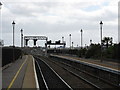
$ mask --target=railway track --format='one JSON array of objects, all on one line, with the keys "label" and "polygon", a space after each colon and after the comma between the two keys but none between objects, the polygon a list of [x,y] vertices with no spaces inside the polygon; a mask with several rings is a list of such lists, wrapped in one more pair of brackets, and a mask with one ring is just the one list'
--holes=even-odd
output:
[{"label": "railway track", "polygon": [[39,58],[36,58],[35,56],[35,63],[37,74],[39,85],[40,89],[45,89],[43,90],[47,89],[46,90],[58,89],[73,90],[59,75],[44,61]]},{"label": "railway track", "polygon": [[[63,69],[67,72],[70,72],[68,73],[72,75],[72,78],[77,77],[75,78],[80,79],[77,81],[79,81],[81,86],[79,88],[83,89],[88,88],[94,90],[101,90],[101,88],[92,83],[85,79],[81,77],[73,72],[69,70],[64,67],[60,66],[59,64],[54,61],[52,61],[49,59],[48,61],[47,59],[47,63],[49,61],[53,63],[54,64],[55,64]],[[45,63],[46,61],[46,59],[42,58],[44,61]],[[73,85],[73,88],[71,85],[72,88],[76,89]],[[77,88],[78,88],[78,87],[77,86]]]},{"label": "railway track", "polygon": [[120,87],[117,86],[103,79],[98,76],[92,75],[92,74],[80,69],[77,67],[73,65],[72,66],[70,61],[68,64],[68,61],[64,62],[66,60],[61,61],[63,60],[59,60],[53,59],[52,60],[50,59],[48,60],[56,64],[67,71],[79,78],[85,81],[90,84],[96,88],[101,90],[104,89],[116,89],[120,88]]},{"label": "railway track", "polygon": [[[83,80],[85,85],[86,83],[90,85],[92,85],[90,86],[96,90],[112,89],[114,89],[119,90],[117,89],[119,88],[107,82],[105,82],[105,81],[100,79],[100,78],[90,74],[86,72],[81,71],[78,67],[77,69],[76,67],[69,64],[65,62],[63,62],[59,60],[59,63],[58,60],[54,59],[50,59],[42,57],[39,57],[44,61],[41,61],[45,63],[49,66],[47,63],[49,62],[53,63],[53,64],[58,66],[65,70],[67,72],[68,72],[75,77],[77,77],[79,79]],[[73,88],[68,88],[71,89]]]}]

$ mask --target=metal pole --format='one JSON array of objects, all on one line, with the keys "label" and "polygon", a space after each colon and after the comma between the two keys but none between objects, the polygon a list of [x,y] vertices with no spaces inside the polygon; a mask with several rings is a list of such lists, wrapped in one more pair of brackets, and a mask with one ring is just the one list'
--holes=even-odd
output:
[{"label": "metal pole", "polygon": [[102,20],[100,24],[101,34],[101,63],[102,61]]},{"label": "metal pole", "polygon": [[23,30],[21,28],[21,47],[23,47]]},{"label": "metal pole", "polygon": [[[1,18],[0,23],[0,32],[1,34],[0,35],[2,36],[2,11],[1,12],[2,7],[2,3],[0,1],[0,20]],[[2,40],[2,37],[1,37],[0,36],[1,40]],[[3,41],[1,41],[1,42],[2,42]],[[1,44],[1,46],[2,46],[2,45]]]},{"label": "metal pole", "polygon": [[47,40],[49,39],[46,39],[45,50],[45,56],[47,56]]},{"label": "metal pole", "polygon": [[73,41],[72,43],[72,50],[73,48]]},{"label": "metal pole", "polygon": [[15,22],[14,21],[12,22],[13,28],[13,48],[14,46],[14,32],[15,26]]},{"label": "metal pole", "polygon": [[70,50],[71,48],[71,34],[69,34],[70,38]]},{"label": "metal pole", "polygon": [[81,49],[83,46],[83,39],[82,36],[83,38],[82,34],[83,30],[81,28]]},{"label": "metal pole", "polygon": [[15,26],[15,22],[14,21],[12,22],[13,28],[13,63],[15,60],[14,49],[15,45],[14,44],[14,32]]},{"label": "metal pole", "polygon": [[13,27],[13,47],[14,45],[14,25]]},{"label": "metal pole", "polygon": [[64,43],[64,37],[62,37],[62,43]]},{"label": "metal pole", "polygon": [[[0,23],[0,32],[1,34],[0,35],[2,36],[2,13],[1,9],[2,7],[2,3],[0,1],[0,20],[1,18]],[[2,68],[0,68],[0,89],[2,90]],[[1,52],[0,57],[0,67],[2,67],[2,44],[0,47],[0,54]],[[1,38],[2,41],[2,37]]]},{"label": "metal pole", "polygon": [[100,28],[101,30],[101,47],[102,45],[102,24]]},{"label": "metal pole", "polygon": [[25,48],[26,41],[24,36],[24,46]]},{"label": "metal pole", "polygon": [[14,24],[13,26],[13,47],[14,45]]},{"label": "metal pole", "polygon": [[23,46],[23,33],[22,35],[22,48]]},{"label": "metal pole", "polygon": [[101,63],[102,61],[102,28],[103,22],[101,20],[100,24],[100,28],[101,34]]}]

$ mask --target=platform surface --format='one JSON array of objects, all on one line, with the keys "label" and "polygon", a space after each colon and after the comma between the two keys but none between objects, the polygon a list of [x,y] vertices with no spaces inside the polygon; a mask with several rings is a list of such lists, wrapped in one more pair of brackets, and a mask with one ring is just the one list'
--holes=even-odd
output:
[{"label": "platform surface", "polygon": [[111,69],[111,70],[120,71],[120,63],[115,62],[105,61],[103,59],[102,63],[101,60],[85,59],[77,57],[70,56],[66,55],[56,55],[52,54],[52,56],[55,56],[68,59],[77,60],[82,62],[96,65],[100,66]]},{"label": "platform surface", "polygon": [[2,88],[4,88],[8,90],[12,88],[36,88],[35,78],[33,66],[33,57],[30,55],[26,55],[21,58],[23,59],[19,59],[14,62],[8,67],[7,68],[2,70]]}]

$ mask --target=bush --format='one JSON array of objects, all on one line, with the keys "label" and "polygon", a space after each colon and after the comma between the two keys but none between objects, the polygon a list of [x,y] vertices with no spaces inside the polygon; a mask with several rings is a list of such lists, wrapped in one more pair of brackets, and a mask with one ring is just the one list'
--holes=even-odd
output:
[{"label": "bush", "polygon": [[98,44],[91,44],[91,45],[86,52],[85,58],[100,58],[101,48],[102,47]]}]

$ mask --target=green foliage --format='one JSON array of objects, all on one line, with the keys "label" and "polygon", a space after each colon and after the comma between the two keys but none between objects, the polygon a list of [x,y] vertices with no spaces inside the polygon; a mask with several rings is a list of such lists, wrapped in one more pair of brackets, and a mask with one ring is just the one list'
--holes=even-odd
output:
[{"label": "green foliage", "polygon": [[85,56],[87,49],[85,48],[80,48],[82,49],[78,50],[78,56],[81,57],[85,57]]},{"label": "green foliage", "polygon": [[97,59],[101,58],[101,51],[102,53],[102,58],[105,59],[120,59],[120,54],[119,56],[120,50],[120,44],[115,44],[108,47],[102,47],[102,52],[101,49],[101,45],[97,44],[92,44],[88,49],[86,52],[86,53],[85,57],[88,58],[97,58]]},{"label": "green foliage", "polygon": [[110,46],[112,47],[109,47],[102,52],[103,59],[104,58],[113,58],[114,56],[114,52],[115,54],[114,50],[114,46]]},{"label": "green foliage", "polygon": [[86,53],[85,57],[88,58],[95,58],[100,57],[100,54],[101,48],[100,44],[91,44],[91,45],[86,52]]},{"label": "green foliage", "polygon": [[[120,44],[113,44],[112,42],[112,38],[106,37],[103,39],[103,43],[102,46],[100,44],[91,44],[90,46],[82,48],[76,49],[64,49],[58,50],[55,52],[51,50],[51,52],[49,49],[48,53],[58,53],[67,54],[74,55],[84,58],[89,58],[100,59],[102,54],[102,58],[105,59],[113,59],[120,60],[120,54],[119,56],[120,50]],[[101,47],[102,47],[102,51],[101,52]]]},{"label": "green foliage", "polygon": [[79,51],[76,49],[70,49],[69,52],[69,54],[75,55],[79,54],[77,52]]},{"label": "green foliage", "polygon": [[113,43],[112,44],[113,40],[111,36],[111,38],[109,37],[104,37],[103,41],[102,39],[102,44],[104,47],[105,45],[107,49],[110,45],[111,47]]},{"label": "green foliage", "polygon": [[86,52],[85,57],[88,58],[97,58],[97,59],[101,58],[101,54],[102,54],[102,58],[105,59],[120,59],[120,55],[117,54],[120,52],[120,44],[115,44],[113,45],[112,41],[113,39],[109,37],[104,37],[104,39],[102,41],[102,51],[101,49],[101,45],[99,44],[91,44]]}]

